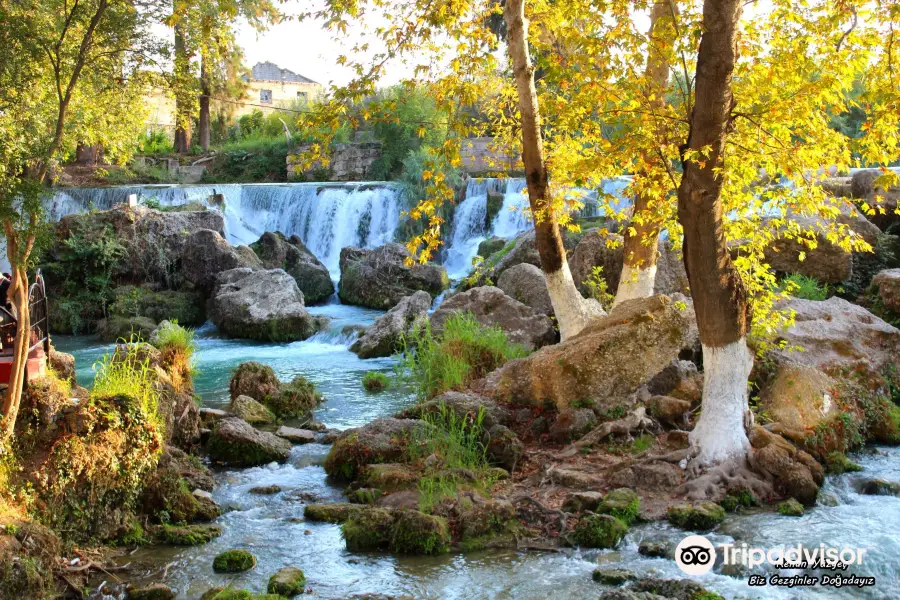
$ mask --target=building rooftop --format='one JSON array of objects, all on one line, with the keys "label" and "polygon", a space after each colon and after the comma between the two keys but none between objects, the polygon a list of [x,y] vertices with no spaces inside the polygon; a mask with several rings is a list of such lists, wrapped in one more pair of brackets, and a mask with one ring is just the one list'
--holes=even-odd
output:
[{"label": "building rooftop", "polygon": [[315,84],[316,82],[290,70],[284,69],[269,61],[258,63],[251,68],[251,78],[255,81],[267,81],[297,83],[308,83]]}]

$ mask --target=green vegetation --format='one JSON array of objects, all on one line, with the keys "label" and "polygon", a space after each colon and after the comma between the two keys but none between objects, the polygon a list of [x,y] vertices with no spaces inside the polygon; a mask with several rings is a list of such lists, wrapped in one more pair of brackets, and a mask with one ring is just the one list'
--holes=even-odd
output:
[{"label": "green vegetation", "polygon": [[384,373],[372,371],[368,371],[362,378],[362,384],[366,391],[373,392],[380,392],[387,388],[389,384],[389,379]]},{"label": "green vegetation", "polygon": [[826,458],[826,469],[829,474],[840,474],[848,472],[858,472],[863,470],[863,468],[849,459],[843,452],[831,452]]},{"label": "green vegetation", "polygon": [[732,490],[718,503],[728,512],[735,512],[758,505],[759,503],[751,491],[745,488],[736,490]]},{"label": "green vegetation", "polygon": [[798,517],[803,516],[804,512],[803,505],[794,498],[791,498],[779,504],[777,508],[778,513],[784,516]]},{"label": "green vegetation", "polygon": [[588,278],[583,283],[588,288],[591,298],[598,301],[604,309],[608,311],[616,297],[608,291],[608,284],[603,274],[603,266],[594,266]]},{"label": "green vegetation", "polygon": [[667,514],[668,521],[679,528],[692,531],[706,531],[712,529],[721,523],[725,517],[725,508],[713,502],[698,502],[700,503],[681,504],[669,507]]},{"label": "green vegetation", "polygon": [[392,531],[391,548],[394,552],[407,554],[426,555],[442,554],[449,551],[451,538],[447,521],[443,518],[412,510],[403,510],[396,519]]},{"label": "green vegetation", "polygon": [[195,524],[180,526],[164,525],[157,531],[156,538],[159,542],[176,546],[193,546],[205,544],[221,535],[221,529],[219,526],[207,524]]},{"label": "green vegetation", "polygon": [[596,512],[610,515],[620,520],[628,527],[637,520],[640,507],[640,499],[636,493],[632,490],[627,488],[619,488],[611,491],[604,497]]},{"label": "green vegetation", "polygon": [[828,286],[811,277],[800,274],[791,274],[783,279],[781,283],[781,288],[786,292],[793,296],[801,299],[821,301],[827,299],[831,294]]},{"label": "green vegetation", "polygon": [[223,573],[233,573],[244,572],[253,569],[256,565],[257,560],[255,556],[246,550],[231,549],[217,555],[214,559],[213,568],[216,572]]},{"label": "green vegetation", "polygon": [[425,399],[432,398],[446,391],[464,389],[472,382],[486,375],[511,359],[523,357],[529,353],[520,345],[511,343],[499,327],[484,327],[469,313],[456,313],[447,319],[440,334],[434,334],[429,323],[415,329],[408,335],[404,335],[401,340],[402,353],[397,375],[411,383],[419,397]]},{"label": "green vegetation", "polygon": [[267,587],[267,593],[275,594],[286,597],[291,597],[304,593],[306,580],[305,575],[301,569],[292,567],[286,567],[281,569],[270,577]]},{"label": "green vegetation", "polygon": [[187,326],[195,326],[202,325],[206,318],[203,298],[199,293],[191,291],[160,290],[154,291],[141,287],[127,285],[116,287],[112,292],[112,299],[109,309],[110,313],[130,317],[146,317],[157,323],[166,320],[174,321]]},{"label": "green vegetation", "polygon": [[303,417],[322,402],[322,396],[316,390],[314,384],[302,376],[296,376],[289,384],[281,384],[277,393],[263,399],[263,403],[279,418],[283,419]]},{"label": "green vegetation", "polygon": [[194,330],[181,327],[177,321],[164,321],[156,330],[151,340],[152,345],[158,349],[173,349],[184,353],[189,357],[193,355],[197,348]]},{"label": "green vegetation", "polygon": [[627,532],[627,525],[617,518],[609,515],[589,513],[581,519],[575,529],[573,536],[575,541],[581,546],[592,548],[615,548]]}]

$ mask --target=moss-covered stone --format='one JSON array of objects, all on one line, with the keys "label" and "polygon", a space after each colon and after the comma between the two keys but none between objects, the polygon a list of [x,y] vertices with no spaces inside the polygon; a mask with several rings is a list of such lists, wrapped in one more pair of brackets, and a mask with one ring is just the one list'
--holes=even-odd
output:
[{"label": "moss-covered stone", "polygon": [[171,588],[163,584],[153,584],[148,586],[139,588],[132,587],[128,591],[127,600],[173,600],[177,596]]},{"label": "moss-covered stone", "polygon": [[289,384],[281,384],[277,392],[263,399],[264,404],[279,418],[286,419],[300,417],[309,413],[322,402],[322,396],[316,392],[315,385],[302,376],[297,376]]},{"label": "moss-covered stone", "polygon": [[284,600],[284,597],[280,595],[267,593],[263,594],[255,594],[249,591],[231,588],[215,587],[206,591],[200,598],[200,600]]},{"label": "moss-covered stone", "polygon": [[301,569],[293,567],[283,567],[270,577],[267,587],[267,592],[271,594],[275,594],[290,598],[304,592],[306,580],[304,572]]},{"label": "moss-covered stone", "polygon": [[640,507],[640,499],[634,491],[628,488],[618,488],[609,492],[598,506],[596,512],[613,516],[617,518],[627,525],[630,525],[637,519]]},{"label": "moss-covered stone", "polygon": [[635,581],[629,588],[635,592],[653,594],[657,597],[685,600],[725,600],[722,596],[707,590],[700,585],[688,579],[659,579],[650,577]]},{"label": "moss-covered stone", "polygon": [[324,522],[338,524],[343,523],[355,515],[365,511],[365,506],[360,504],[344,503],[329,503],[325,504],[309,504],[304,507],[304,516],[306,520],[316,522]]},{"label": "moss-covered stone", "polygon": [[291,448],[291,443],[270,433],[257,430],[241,419],[234,417],[227,417],[217,422],[207,443],[207,451],[213,460],[232,465],[248,467],[283,461],[288,458]]},{"label": "moss-covered stone", "polygon": [[176,470],[169,468],[159,468],[147,478],[141,498],[142,509],[145,514],[150,515],[153,522],[161,522],[161,515],[165,514],[168,522],[174,524],[189,523],[199,521],[210,521],[219,516],[220,512],[219,507],[211,499],[193,494],[187,481]]},{"label": "moss-covered stone", "polygon": [[176,321],[182,326],[191,327],[202,325],[206,319],[204,299],[200,293],[195,291],[183,291],[169,290],[153,291],[145,288],[133,286],[120,286],[113,291],[113,301],[110,307],[111,314],[127,317],[134,316],[146,317],[156,322],[160,322],[165,320]]},{"label": "moss-covered stone", "polygon": [[350,491],[347,494],[348,500],[352,503],[366,505],[374,505],[378,498],[383,495],[381,490],[369,488],[362,488]]},{"label": "moss-covered stone", "polygon": [[759,501],[755,497],[748,489],[740,489],[728,493],[718,504],[727,512],[735,512],[758,505]]},{"label": "moss-covered stone", "polygon": [[136,317],[123,316],[119,315],[112,315],[98,322],[96,332],[102,341],[108,342],[129,341],[137,339],[146,340],[156,327],[157,323],[149,318],[140,316]]},{"label": "moss-covered stone", "polygon": [[594,581],[606,585],[619,586],[631,580],[635,579],[634,573],[625,569],[607,569],[599,568],[594,570],[592,577]]},{"label": "moss-covered stone", "polygon": [[803,516],[804,512],[804,506],[796,500],[792,498],[779,504],[777,509],[779,513],[784,516],[789,516],[796,517]]},{"label": "moss-covered stone", "polygon": [[347,550],[355,552],[386,550],[390,548],[392,536],[392,528],[394,524],[394,516],[390,510],[379,508],[366,508],[359,506],[365,510],[359,510],[352,513],[342,526],[342,534],[346,544]]},{"label": "moss-covered stone", "polygon": [[640,542],[638,550],[639,554],[649,557],[658,558],[667,558],[672,554],[673,548],[671,544],[665,540],[659,541],[645,540]]},{"label": "moss-covered stone", "polygon": [[193,546],[205,544],[221,535],[221,527],[209,524],[195,524],[197,525],[174,526],[165,525],[157,529],[155,533],[155,538],[158,542],[170,545],[181,546]]},{"label": "moss-covered stone", "polygon": [[246,550],[232,549],[221,553],[214,558],[213,567],[216,572],[225,573],[235,573],[249,571],[255,567],[257,561],[255,556]]},{"label": "moss-covered stone", "polygon": [[827,456],[826,463],[826,469],[829,474],[840,474],[848,472],[858,472],[863,470],[863,468],[849,459],[846,455],[840,452],[832,452]]},{"label": "moss-covered stone", "polygon": [[251,361],[240,364],[234,371],[231,378],[229,387],[232,400],[243,394],[261,402],[266,398],[277,393],[281,385],[272,368],[257,362]]},{"label": "moss-covered stone", "polygon": [[229,406],[229,411],[251,424],[270,424],[276,422],[276,416],[264,405],[249,396],[241,395],[234,399]]},{"label": "moss-covered stone", "polygon": [[399,553],[429,555],[442,554],[449,551],[451,539],[448,523],[444,518],[427,514],[414,510],[403,510],[396,519],[391,534],[391,546],[392,550]]},{"label": "moss-covered stone", "polygon": [[396,463],[366,465],[359,470],[358,483],[365,487],[378,489],[388,492],[416,487],[420,478],[420,473],[409,465]]},{"label": "moss-covered stone", "polygon": [[588,514],[581,519],[575,529],[574,534],[575,541],[581,546],[593,548],[614,548],[626,534],[627,526],[620,520],[612,516],[604,514]]},{"label": "moss-covered stone", "polygon": [[713,502],[700,502],[698,503],[688,503],[680,504],[669,507],[667,517],[670,523],[682,529],[693,531],[704,531],[712,529],[721,523],[725,517],[725,508]]}]

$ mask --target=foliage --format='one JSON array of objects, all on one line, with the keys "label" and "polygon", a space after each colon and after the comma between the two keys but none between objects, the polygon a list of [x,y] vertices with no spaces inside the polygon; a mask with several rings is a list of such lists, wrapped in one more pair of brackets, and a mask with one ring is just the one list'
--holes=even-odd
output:
[{"label": "foliage", "polygon": [[828,285],[820,283],[815,278],[800,274],[791,274],[783,279],[781,285],[785,293],[800,299],[821,301],[827,299],[830,294]]},{"label": "foliage", "polygon": [[280,419],[305,417],[317,406],[322,402],[322,396],[316,390],[314,384],[302,376],[297,376],[289,383],[280,385],[278,392],[263,399],[263,403]]},{"label": "foliage", "polygon": [[389,384],[389,379],[384,373],[373,371],[369,371],[363,376],[362,383],[365,389],[370,392],[380,392],[387,388]]},{"label": "foliage", "polygon": [[216,156],[204,178],[205,181],[220,183],[255,181],[280,182],[287,181],[287,171],[286,160],[288,153],[288,145],[283,135],[275,137],[254,136],[225,144],[219,148]]},{"label": "foliage", "polygon": [[150,342],[159,350],[172,349],[180,351],[184,353],[189,357],[193,355],[197,349],[197,345],[194,331],[180,326],[177,321],[165,321],[157,328]]},{"label": "foliage", "polygon": [[616,297],[608,291],[608,284],[603,274],[603,266],[594,266],[588,278],[583,283],[588,288],[591,298],[598,301],[604,309],[608,311]]},{"label": "foliage", "polygon": [[163,130],[152,130],[150,131],[142,131],[138,137],[138,146],[137,150],[140,154],[151,155],[158,155],[171,154],[173,151],[172,143],[167,133]]},{"label": "foliage", "polygon": [[427,322],[401,337],[401,356],[397,375],[409,381],[420,398],[432,398],[446,391],[464,389],[472,382],[488,374],[509,360],[527,355],[527,350],[522,346],[510,343],[506,335],[499,327],[483,327],[471,313],[455,313],[446,320],[439,334],[435,334]]}]

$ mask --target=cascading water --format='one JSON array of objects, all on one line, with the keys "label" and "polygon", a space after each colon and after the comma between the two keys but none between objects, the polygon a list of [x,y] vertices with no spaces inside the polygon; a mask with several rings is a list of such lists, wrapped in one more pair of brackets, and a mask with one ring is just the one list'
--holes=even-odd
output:
[{"label": "cascading water", "polygon": [[451,279],[458,279],[465,276],[472,268],[472,258],[476,255],[479,244],[487,237],[488,229],[486,221],[487,215],[487,201],[488,193],[499,193],[504,187],[504,181],[492,178],[479,179],[472,178],[467,181],[466,198],[455,208],[452,228],[451,241],[444,259],[444,265]]},{"label": "cascading water", "polygon": [[531,226],[526,211],[528,207],[528,200],[525,193],[526,183],[524,179],[515,178],[506,180],[505,184],[503,205],[495,217],[492,224],[492,234],[504,238],[510,238],[527,229]]}]

